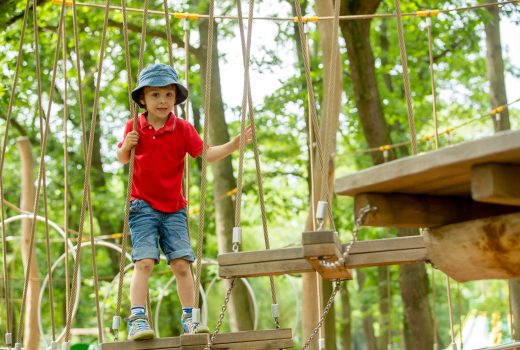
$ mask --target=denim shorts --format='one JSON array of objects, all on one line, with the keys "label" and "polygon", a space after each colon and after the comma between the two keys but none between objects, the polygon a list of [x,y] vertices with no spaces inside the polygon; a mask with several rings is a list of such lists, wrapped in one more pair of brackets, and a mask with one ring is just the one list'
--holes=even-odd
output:
[{"label": "denim shorts", "polygon": [[144,259],[154,259],[157,265],[160,260],[159,246],[165,256],[168,263],[172,260],[177,259],[183,259],[193,263],[195,257],[189,239],[187,228],[187,222],[186,207],[176,212],[168,213],[153,209],[148,203],[140,199],[130,201],[129,226],[131,232],[132,248],[132,258],[133,262]]}]

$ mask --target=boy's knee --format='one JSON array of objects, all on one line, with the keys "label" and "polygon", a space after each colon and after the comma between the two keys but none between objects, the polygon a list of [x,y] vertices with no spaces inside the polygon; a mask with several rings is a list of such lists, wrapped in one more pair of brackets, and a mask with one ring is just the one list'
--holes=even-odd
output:
[{"label": "boy's knee", "polygon": [[173,272],[177,274],[181,274],[183,275],[187,274],[191,274],[191,267],[189,262],[183,259],[175,259],[170,261],[170,265]]},{"label": "boy's knee", "polygon": [[155,261],[152,259],[144,259],[136,261],[135,260],[134,266],[135,264],[135,269],[147,273],[151,273],[155,264]]}]

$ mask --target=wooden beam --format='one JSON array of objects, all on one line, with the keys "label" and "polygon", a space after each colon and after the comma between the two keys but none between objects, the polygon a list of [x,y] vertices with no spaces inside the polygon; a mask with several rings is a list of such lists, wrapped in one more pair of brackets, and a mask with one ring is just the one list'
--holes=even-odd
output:
[{"label": "wooden beam", "polygon": [[[258,330],[235,332],[217,334],[211,349],[230,349],[275,350],[289,348],[293,348],[292,329],[284,328],[286,329],[264,330]],[[208,345],[210,334],[186,334],[178,337],[164,338],[140,341],[126,341],[100,344],[101,350],[142,350],[146,349],[167,350],[202,350]]]},{"label": "wooden beam", "polygon": [[473,166],[471,170],[471,186],[472,198],[476,201],[500,204],[520,206],[520,165],[488,163],[489,164],[481,164]]},{"label": "wooden beam", "polygon": [[519,207],[476,202],[467,197],[451,197],[420,195],[376,193],[365,193],[354,196],[354,212],[358,213],[360,209],[368,205],[379,208],[367,214],[363,223],[364,226],[390,227],[418,228],[429,227],[436,227],[455,223],[520,211]]},{"label": "wooden beam", "polygon": [[424,238],[429,258],[434,266],[444,272],[449,276],[460,282],[485,279],[520,279],[520,213],[511,214],[454,224],[432,229],[424,234]]},{"label": "wooden beam", "polygon": [[[284,248],[250,252],[226,253],[218,256],[219,268],[219,276],[223,278],[268,276],[297,273],[311,272],[315,271],[312,265],[305,259],[302,246],[298,248]],[[396,265],[420,262],[427,260],[426,250],[421,236],[412,236],[408,237],[391,238],[367,241],[359,241],[355,242],[344,266],[348,269],[375,266]],[[291,254],[284,255],[287,251]]]},{"label": "wooden beam", "polygon": [[101,350],[136,350],[159,349],[165,349],[180,350],[181,346],[180,337],[172,337],[168,338],[154,339],[143,341],[126,341],[118,342],[102,343],[99,345]]},{"label": "wooden beam", "polygon": [[399,159],[362,170],[336,179],[335,184],[335,192],[340,195],[353,196],[362,193],[396,193],[442,195],[447,196],[470,196],[471,191],[470,180],[470,170],[473,165],[492,162],[520,164],[520,130],[500,132],[488,137],[473,141],[467,142],[426,153]]}]

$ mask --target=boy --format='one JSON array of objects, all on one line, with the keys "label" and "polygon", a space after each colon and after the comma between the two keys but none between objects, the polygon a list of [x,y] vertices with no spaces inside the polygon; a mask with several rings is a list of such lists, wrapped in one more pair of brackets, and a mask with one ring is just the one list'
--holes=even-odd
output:
[{"label": "boy", "polygon": [[[188,334],[198,330],[191,319],[195,298],[195,288],[190,264],[196,259],[189,241],[187,230],[186,200],[182,194],[182,182],[185,154],[196,157],[203,152],[203,142],[193,126],[188,122],[175,116],[172,112],[174,106],[184,102],[188,95],[187,89],[178,82],[178,74],[172,67],[162,64],[154,64],[143,69],[139,76],[138,86],[132,91],[132,99],[146,111],[138,117],[138,128],[133,132],[133,120],[127,121],[123,141],[118,144],[117,158],[125,165],[129,160],[131,151],[135,146],[135,156],[129,219],[132,243],[132,259],[135,265],[130,287],[131,313],[128,324],[128,336],[129,340],[150,339],[156,335],[146,319],[145,308],[148,280],[155,264],[159,262],[159,244],[177,280],[177,291],[183,310],[181,320],[183,331]],[[211,162],[223,159],[240,148],[240,134],[229,142],[219,146],[207,146],[207,160]],[[251,129],[246,129],[246,143],[251,141]]]}]

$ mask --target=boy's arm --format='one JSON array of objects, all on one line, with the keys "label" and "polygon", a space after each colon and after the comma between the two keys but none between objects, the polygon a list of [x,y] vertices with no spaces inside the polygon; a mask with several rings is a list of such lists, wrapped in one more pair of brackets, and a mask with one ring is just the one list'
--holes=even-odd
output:
[{"label": "boy's arm", "polygon": [[138,131],[130,131],[126,136],[124,141],[122,145],[117,151],[117,155],[118,159],[121,163],[125,164],[129,162],[132,148],[138,143],[139,136],[137,132]]},{"label": "boy's arm", "polygon": [[[240,134],[233,138],[233,139],[226,143],[221,145],[208,147],[206,155],[208,161],[212,162],[220,160],[226,157],[240,148]],[[250,142],[252,138],[252,132],[250,126],[245,129],[245,135],[246,139],[245,140],[246,144]]]}]

